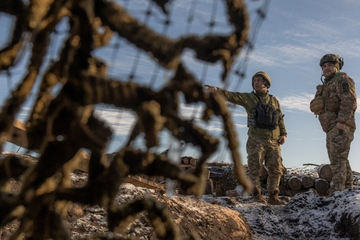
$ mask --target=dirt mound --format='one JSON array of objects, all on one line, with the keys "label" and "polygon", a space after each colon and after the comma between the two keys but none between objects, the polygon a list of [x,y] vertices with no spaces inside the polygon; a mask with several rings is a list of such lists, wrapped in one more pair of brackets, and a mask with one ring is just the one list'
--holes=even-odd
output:
[{"label": "dirt mound", "polygon": [[[96,205],[84,205],[68,202],[63,213],[63,219],[71,239],[93,239],[97,238],[106,239],[158,239],[154,226],[150,220],[153,213],[147,209],[157,209],[168,215],[171,221],[183,239],[266,239],[278,240],[283,239],[360,239],[360,209],[357,202],[360,197],[360,174],[354,171],[354,189],[350,189],[340,192],[335,192],[332,196],[324,197],[313,188],[305,189],[291,196],[281,195],[280,198],[286,202],[286,206],[272,206],[255,202],[251,196],[240,195],[241,189],[238,185],[233,191],[234,195],[224,196],[217,196],[214,186],[214,194],[206,194],[199,198],[189,195],[183,195],[164,189],[165,185],[150,181],[136,176],[120,186],[113,206],[134,209],[133,203],[142,199],[147,199],[146,204],[138,204],[136,213],[125,216],[130,217],[127,225],[121,225],[121,231],[114,233],[109,231],[109,211]],[[227,181],[222,184],[216,181],[217,174],[222,177],[230,165],[216,166],[209,168],[216,186],[226,187],[234,184]],[[73,187],[80,188],[88,182],[88,174],[82,171],[76,171],[70,175]],[[0,229],[0,239],[8,239],[16,230],[19,225],[15,220]],[[17,181],[11,181],[12,192],[18,192],[22,185]],[[309,172],[299,169],[290,169],[289,174],[304,174]],[[157,206],[145,208],[148,203]]]},{"label": "dirt mound", "polygon": [[[118,195],[116,197],[116,205],[122,205],[144,197],[154,199],[159,204],[167,210],[184,239],[207,239],[211,240],[228,239],[252,239],[251,229],[242,215],[238,211],[222,206],[218,201],[206,202],[191,196],[184,196],[177,194],[172,195],[171,197],[162,190],[145,188],[134,185],[130,183],[121,184]],[[133,221],[120,233],[110,233],[107,224],[107,214],[106,210],[97,206],[90,206],[73,203],[68,203],[67,211],[64,216],[70,235],[72,239],[79,239],[99,237],[110,238],[108,237],[121,238],[127,238],[136,237],[136,239],[158,239],[154,230],[148,219],[148,212],[144,211],[139,214],[137,219]],[[87,174],[79,172],[72,174],[71,178],[75,187],[82,187],[87,181]],[[18,222],[13,222],[3,228],[1,234],[1,239],[8,239],[18,226]]]},{"label": "dirt mound", "polygon": [[[216,201],[212,204],[190,197],[176,195],[169,197],[165,194],[158,191],[134,186],[131,184],[124,184],[120,189],[117,198],[116,196],[117,203],[121,204],[147,196],[155,199],[161,204],[166,207],[174,222],[178,226],[182,236],[196,235],[202,239],[212,239],[216,240],[221,239],[251,239],[252,236],[250,228],[246,221],[239,212],[220,205]],[[108,232],[106,224],[106,211],[100,208],[75,205],[68,213],[68,222],[71,235],[74,239],[85,238],[96,236],[106,236]],[[142,212],[137,220],[136,220],[128,226],[126,232],[121,235],[123,237],[136,237],[142,239],[157,239],[152,227],[147,219],[147,212]],[[120,234],[114,235],[120,237]]]}]

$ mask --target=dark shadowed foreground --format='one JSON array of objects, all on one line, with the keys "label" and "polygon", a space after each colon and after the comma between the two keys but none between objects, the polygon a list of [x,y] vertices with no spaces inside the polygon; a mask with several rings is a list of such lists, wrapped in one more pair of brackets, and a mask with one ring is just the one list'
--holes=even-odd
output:
[{"label": "dark shadowed foreground", "polygon": [[[319,196],[317,192],[313,189],[304,192],[298,193],[291,197],[281,196],[283,200],[288,201],[286,206],[270,206],[254,202],[251,196],[219,197],[208,194],[196,199],[193,195],[186,196],[174,193],[171,197],[162,190],[145,188],[128,183],[122,184],[116,197],[116,203],[126,207],[136,199],[155,199],[160,206],[165,207],[175,223],[179,228],[182,236],[196,236],[201,239],[309,239],[360,239],[360,206],[359,202],[360,194],[359,180],[360,175],[354,171],[356,181],[354,189],[336,193],[329,197]],[[72,239],[92,239],[96,236],[118,239],[128,239],[132,237],[136,239],[158,239],[155,235],[154,230],[149,223],[148,215],[145,211],[138,214],[138,218],[129,225],[124,232],[112,235],[107,226],[107,213],[102,207],[76,204],[72,204],[64,214],[66,223]],[[87,173],[78,172],[70,174],[74,187],[81,187],[88,179]],[[12,222],[2,229],[1,239],[6,239],[18,226],[17,222]],[[303,169],[293,169],[300,174]],[[16,188],[17,184],[13,181],[13,187]],[[237,192],[242,191],[237,187]]]}]

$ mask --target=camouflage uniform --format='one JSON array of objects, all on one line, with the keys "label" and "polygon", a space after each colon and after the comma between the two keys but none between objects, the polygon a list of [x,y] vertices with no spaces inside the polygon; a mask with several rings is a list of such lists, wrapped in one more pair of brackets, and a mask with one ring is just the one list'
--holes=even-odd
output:
[{"label": "camouflage uniform", "polygon": [[[325,79],[322,92],[318,92],[324,99],[324,110],[319,115],[319,120],[323,130],[326,134],[326,145],[330,161],[330,165],[333,171],[332,188],[333,191],[341,191],[347,188],[351,188],[353,184],[353,180],[352,171],[349,162],[348,157],[350,149],[350,145],[354,137],[354,133],[356,128],[354,115],[357,105],[357,99],[354,81],[345,73],[339,72],[329,79]],[[336,127],[336,123],[342,123],[346,125],[345,130],[341,130]]]},{"label": "camouflage uniform", "polygon": [[[281,157],[281,148],[278,140],[280,136],[287,136],[287,134],[283,118],[281,118],[279,125],[276,129],[272,130],[263,128],[257,128],[253,126],[248,126],[248,140],[246,145],[248,157],[249,176],[254,186],[254,195],[261,194],[261,189],[259,176],[262,168],[263,161],[265,161],[265,165],[268,170],[268,183],[267,188],[269,195],[273,195],[277,196],[279,192],[279,188],[280,178],[284,170]],[[222,93],[229,102],[243,106],[250,117],[259,101],[254,93],[246,93],[230,92],[221,90]],[[270,99],[270,95],[267,93],[262,93],[258,92],[257,94],[263,103],[269,103]],[[278,100],[272,96],[272,104],[275,109],[279,109],[281,113],[281,116],[283,116]]]}]

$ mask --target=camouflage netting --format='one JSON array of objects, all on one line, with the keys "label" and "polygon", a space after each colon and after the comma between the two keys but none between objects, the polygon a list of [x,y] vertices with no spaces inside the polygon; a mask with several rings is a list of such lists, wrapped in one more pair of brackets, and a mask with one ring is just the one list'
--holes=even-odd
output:
[{"label": "camouflage netting", "polygon": [[[180,58],[185,49],[191,49],[198,60],[209,63],[221,62],[223,67],[221,78],[225,81],[234,62],[248,38],[248,17],[243,0],[224,0],[227,9],[228,21],[233,27],[233,31],[227,35],[183,36],[177,39],[162,36],[139,22],[120,5],[106,0],[29,0],[26,4],[20,0],[2,0],[0,4],[0,11],[16,18],[10,43],[0,51],[0,71],[6,71],[16,64],[16,59],[22,52],[23,48],[30,48],[31,57],[27,74],[3,105],[0,115],[0,134],[1,146],[9,139],[11,127],[17,114],[31,92],[37,87],[37,97],[26,124],[28,149],[39,152],[39,158],[34,167],[25,160],[12,155],[1,160],[0,227],[14,220],[18,220],[20,224],[12,239],[24,236],[33,239],[71,239],[62,221],[62,215],[66,212],[67,202],[101,206],[107,210],[107,221],[109,233],[122,232],[139,212],[147,211],[149,219],[159,239],[180,239],[179,232],[163,207],[150,198],[145,198],[120,206],[113,204],[120,185],[128,175],[144,174],[151,176],[161,176],[178,181],[185,193],[199,196],[204,192],[205,174],[205,163],[218,147],[219,140],[210,135],[203,129],[179,117],[179,93],[183,95],[186,103],[203,102],[205,107],[201,119],[206,122],[214,115],[222,119],[228,145],[238,181],[249,191],[250,186],[241,164],[236,132],[226,104],[218,93],[205,91],[194,75],[189,72]],[[125,39],[147,54],[161,67],[176,72],[168,84],[158,91],[138,84],[120,79],[112,79],[106,74],[107,64],[93,56],[93,51],[107,45],[114,34]],[[131,110],[137,115],[137,121],[130,135],[128,144],[119,150],[108,166],[102,164],[101,159],[107,144],[113,133],[105,123],[94,115],[94,106],[101,103]],[[142,133],[145,137],[147,150],[159,144],[159,132],[167,128],[175,138],[198,147],[201,151],[194,173],[186,174],[165,156],[132,148],[130,143]],[[42,76],[39,86],[34,83],[40,75],[40,68],[44,67],[45,56],[50,47],[51,34],[56,32],[56,27],[64,18],[68,22],[69,31],[57,59],[50,64]],[[80,159],[79,153],[80,149],[88,149],[91,154],[88,181],[83,188],[71,188],[69,176]],[[7,184],[10,179],[24,180],[19,194],[10,194]],[[166,14],[169,1],[152,1]],[[53,96],[53,87],[62,85],[57,95]],[[195,234],[186,238],[196,238]]]}]

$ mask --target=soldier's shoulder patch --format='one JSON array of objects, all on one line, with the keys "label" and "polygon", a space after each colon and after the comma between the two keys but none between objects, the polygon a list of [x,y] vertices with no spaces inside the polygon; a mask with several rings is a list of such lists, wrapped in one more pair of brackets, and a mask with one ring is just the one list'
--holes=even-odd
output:
[{"label": "soldier's shoulder patch", "polygon": [[348,75],[344,72],[338,72],[334,75],[338,77],[339,76],[346,76]]},{"label": "soldier's shoulder patch", "polygon": [[349,83],[347,82],[343,82],[342,85],[342,89],[343,93],[349,93],[350,89],[349,91],[350,86],[349,88]]}]

